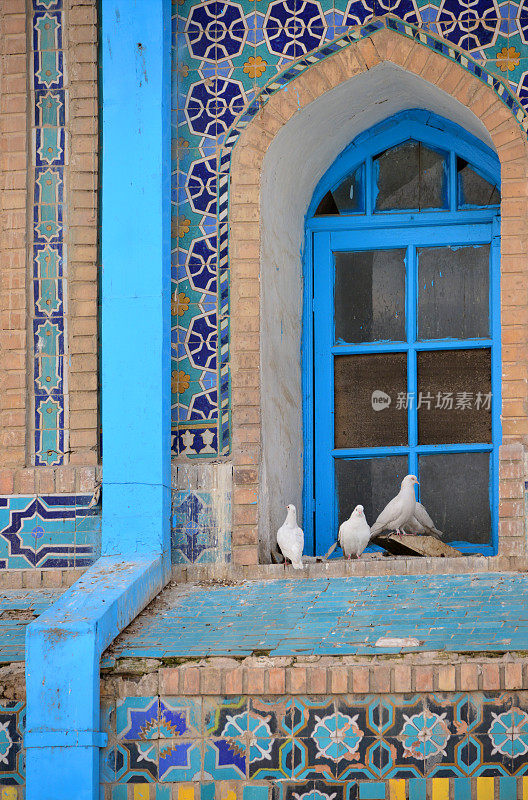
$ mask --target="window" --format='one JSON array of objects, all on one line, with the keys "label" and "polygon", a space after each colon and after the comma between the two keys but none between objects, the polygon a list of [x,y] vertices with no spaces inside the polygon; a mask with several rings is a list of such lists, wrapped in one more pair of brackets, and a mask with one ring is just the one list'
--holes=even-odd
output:
[{"label": "window", "polygon": [[499,225],[499,164],[493,152],[461,129],[429,113],[416,111],[400,114],[361,136],[339,158],[317,188],[307,222],[307,300],[311,308],[305,319],[306,435],[306,521],[314,520],[315,552],[322,553],[335,539],[339,525],[360,502],[370,524],[398,490],[405,473],[414,472],[420,479],[420,499],[448,540],[466,551],[494,552],[497,533],[498,444],[500,440]]}]

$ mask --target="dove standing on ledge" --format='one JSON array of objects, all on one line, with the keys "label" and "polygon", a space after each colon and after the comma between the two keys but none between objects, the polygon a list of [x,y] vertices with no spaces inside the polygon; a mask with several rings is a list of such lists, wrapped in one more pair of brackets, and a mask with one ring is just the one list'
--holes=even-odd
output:
[{"label": "dove standing on ledge", "polygon": [[303,569],[302,556],[304,545],[304,535],[303,531],[297,524],[296,510],[295,505],[291,504],[287,506],[287,513],[285,521],[279,529],[277,533],[277,544],[286,561],[290,560],[294,569]]},{"label": "dove standing on ledge", "polygon": [[353,557],[357,559],[362,554],[369,542],[371,533],[364,514],[364,510],[362,505],[357,505],[348,519],[342,523],[339,529],[338,541],[347,559]]},{"label": "dove standing on ledge", "polygon": [[403,526],[406,533],[416,534],[420,535],[427,534],[434,536],[437,538],[442,538],[444,534],[436,528],[432,520],[424,506],[420,503],[416,501],[415,511],[413,517]]},{"label": "dove standing on ledge", "polygon": [[419,483],[415,475],[407,475],[401,483],[401,487],[397,496],[390,501],[379,515],[371,529],[371,538],[385,530],[396,531],[397,534],[402,535],[402,528],[414,517],[416,508],[416,500],[414,486]]}]

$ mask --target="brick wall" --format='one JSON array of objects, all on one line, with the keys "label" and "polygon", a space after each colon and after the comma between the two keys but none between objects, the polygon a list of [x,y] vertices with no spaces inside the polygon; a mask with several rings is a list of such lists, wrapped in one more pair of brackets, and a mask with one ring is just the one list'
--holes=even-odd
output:
[{"label": "brick wall", "polygon": [[[88,504],[102,478],[98,460],[98,315],[97,186],[98,182],[97,17],[95,0],[63,0],[52,2],[8,0],[0,5],[0,464],[0,499],[4,536],[0,535],[0,569],[13,568],[38,572],[39,568],[80,569],[97,556],[100,525],[97,519],[90,521],[90,532],[76,507]],[[55,196],[45,193],[55,180],[59,188]]]}]

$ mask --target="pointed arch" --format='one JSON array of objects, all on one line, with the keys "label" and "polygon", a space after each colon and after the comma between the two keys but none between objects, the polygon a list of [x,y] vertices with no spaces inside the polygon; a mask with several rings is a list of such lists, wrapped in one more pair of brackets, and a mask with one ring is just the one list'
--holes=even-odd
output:
[{"label": "pointed arch", "polygon": [[[269,228],[282,225],[280,208],[290,214],[291,194],[285,207],[276,193],[274,215],[269,212],[272,182],[282,193],[280,171],[298,164],[297,192],[309,195],[303,180],[310,163],[314,171],[311,191],[332,160],[357,133],[398,110],[377,102],[375,89],[390,79],[394,86],[407,82],[407,92],[421,92],[422,105],[434,111],[439,103],[446,101],[443,115],[463,125],[496,151],[502,167],[502,295],[501,316],[503,336],[503,439],[509,443],[521,442],[528,430],[524,409],[528,403],[528,371],[522,342],[528,331],[524,304],[528,274],[523,255],[524,243],[528,240],[527,115],[502,80],[489,73],[456,48],[418,28],[389,16],[348,34],[298,62],[271,82],[242,114],[225,141],[219,164],[219,257],[222,330],[220,348],[223,386],[222,415],[224,453],[229,452],[232,409],[232,451],[235,470],[234,509],[234,549],[254,561],[258,539],[265,561],[283,494],[299,505],[302,468],[298,447],[303,437],[292,431],[291,420],[299,415],[300,371],[291,355],[300,344],[300,300],[296,299],[301,282],[299,234],[310,197],[301,198],[305,205],[293,234],[277,229],[273,243]],[[341,125],[348,138],[339,144],[339,126],[327,118],[327,136],[319,136],[320,150],[327,140],[339,148],[326,163],[318,157],[316,137],[308,135],[321,121],[331,96],[343,103],[369,97],[368,108],[354,109],[356,127],[341,115]],[[514,552],[519,540],[505,534],[520,535],[520,520],[502,516],[499,524],[500,552]],[[236,467],[254,464],[254,481],[236,486]],[[302,140],[310,144],[303,157],[288,158],[287,152],[294,153]],[[292,292],[289,309],[281,309],[281,292]],[[291,285],[282,279],[289,269],[296,278]],[[272,386],[270,364],[274,362],[275,382]],[[290,336],[290,351],[283,343]],[[287,253],[287,265],[280,253]]]}]

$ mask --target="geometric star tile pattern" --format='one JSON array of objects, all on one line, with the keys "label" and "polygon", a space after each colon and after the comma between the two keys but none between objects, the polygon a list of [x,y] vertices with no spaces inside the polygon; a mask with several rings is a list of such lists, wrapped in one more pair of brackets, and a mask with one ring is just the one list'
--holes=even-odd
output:
[{"label": "geometric star tile pattern", "polygon": [[38,496],[0,496],[0,569],[10,569],[86,567],[93,563],[99,555],[101,540],[101,508],[92,504],[92,495],[61,495]]},{"label": "geometric star tile pattern", "polygon": [[[277,696],[184,697],[162,696],[129,697],[102,704],[102,717],[109,741],[103,755],[102,783],[116,786],[123,783],[170,784],[193,785],[202,797],[238,797],[244,781],[243,797],[265,797],[272,786],[277,800],[330,800],[350,798],[406,798],[424,800],[432,794],[433,800],[454,797],[445,790],[454,787],[456,800],[525,797],[517,792],[528,772],[528,694],[524,692],[483,694],[465,692],[445,694],[422,693],[408,694],[309,696]],[[246,794],[246,788],[253,786],[266,794]]]},{"label": "geometric star tile pattern", "polygon": [[230,452],[229,340],[228,178],[230,152],[241,130],[273,93],[314,62],[385,25],[446,55],[492,87],[525,129],[525,111],[528,107],[528,0],[363,0],[243,0],[208,0],[173,6],[172,33],[172,400],[173,452],[193,457],[213,457]]}]

